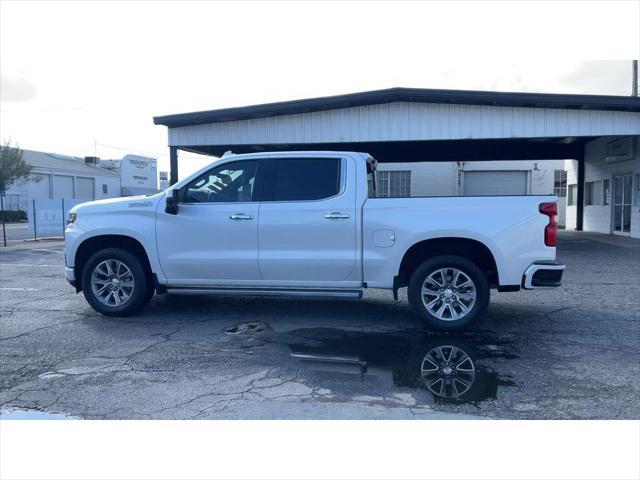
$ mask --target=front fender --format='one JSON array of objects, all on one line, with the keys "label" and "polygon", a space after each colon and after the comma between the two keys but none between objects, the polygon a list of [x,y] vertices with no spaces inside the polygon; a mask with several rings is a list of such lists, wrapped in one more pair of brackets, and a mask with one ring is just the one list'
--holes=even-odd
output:
[{"label": "front fender", "polygon": [[[78,250],[83,243],[91,239],[108,235],[117,235],[131,238],[139,242],[146,254],[153,274],[157,276],[159,281],[164,281],[164,276],[159,265],[155,237],[155,209],[141,218],[135,218],[135,227],[126,225],[132,223],[126,215],[121,215],[118,221],[117,215],[104,215],[101,226],[95,227],[91,225],[98,215],[88,215],[83,218],[80,214],[77,221],[65,229],[65,262],[67,267],[75,268],[75,261]],[[108,225],[117,222],[122,225]]]}]

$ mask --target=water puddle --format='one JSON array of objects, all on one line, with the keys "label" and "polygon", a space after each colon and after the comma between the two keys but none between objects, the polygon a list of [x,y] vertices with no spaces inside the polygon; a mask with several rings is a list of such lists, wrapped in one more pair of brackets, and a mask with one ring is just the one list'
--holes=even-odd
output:
[{"label": "water puddle", "polygon": [[74,419],[74,417],[61,414],[51,413],[35,410],[8,410],[0,413],[0,420],[67,420]]},{"label": "water puddle", "polygon": [[372,332],[368,333],[328,328],[312,328],[292,331],[289,343],[292,357],[297,359],[305,368],[327,378],[350,378],[357,381],[379,384],[383,387],[403,387],[430,391],[436,402],[453,403],[476,403],[496,397],[499,387],[516,386],[510,378],[502,376],[491,367],[492,360],[499,358],[507,359],[515,357],[506,337],[498,337],[481,333],[452,334],[434,333],[421,330],[410,330],[395,332]]}]

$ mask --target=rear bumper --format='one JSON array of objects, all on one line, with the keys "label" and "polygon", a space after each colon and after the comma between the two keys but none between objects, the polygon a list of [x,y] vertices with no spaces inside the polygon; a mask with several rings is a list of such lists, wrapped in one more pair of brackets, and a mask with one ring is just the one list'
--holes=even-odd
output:
[{"label": "rear bumper", "polygon": [[523,289],[531,289],[549,287],[559,287],[561,284],[562,276],[565,269],[565,265],[560,263],[555,262],[553,263],[534,263],[527,268],[523,276],[522,285]]}]

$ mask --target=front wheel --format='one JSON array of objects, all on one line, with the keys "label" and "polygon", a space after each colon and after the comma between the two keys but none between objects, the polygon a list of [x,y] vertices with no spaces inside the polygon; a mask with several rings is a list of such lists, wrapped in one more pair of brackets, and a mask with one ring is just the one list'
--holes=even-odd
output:
[{"label": "front wheel", "polygon": [[440,330],[460,330],[466,328],[483,314],[487,307],[489,300],[489,287],[485,274],[472,262],[465,258],[457,256],[438,256],[424,262],[415,270],[411,277],[408,288],[408,295],[409,301],[416,314],[431,327]]},{"label": "front wheel", "polygon": [[97,252],[89,258],[83,269],[81,278],[84,296],[90,305],[98,312],[110,316],[128,316],[139,312],[150,300],[148,280],[143,267],[138,259],[128,251],[118,248],[107,248]]}]

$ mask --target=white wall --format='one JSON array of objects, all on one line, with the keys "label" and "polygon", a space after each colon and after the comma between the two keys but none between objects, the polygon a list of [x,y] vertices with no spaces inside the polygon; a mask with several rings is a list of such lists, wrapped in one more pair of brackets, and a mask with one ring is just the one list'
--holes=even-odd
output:
[{"label": "white wall", "polygon": [[[585,182],[609,179],[613,195],[613,176],[632,173],[634,176],[631,217],[631,237],[640,238],[640,206],[638,202],[638,184],[636,175],[640,174],[640,158],[637,148],[632,159],[622,162],[609,164],[605,162],[605,145],[613,139],[612,137],[602,137],[585,144]],[[610,204],[605,206],[601,205],[584,205],[584,211],[583,230],[604,233],[612,233],[612,218],[613,200],[611,198]],[[566,165],[567,169],[567,185],[577,184],[577,162],[568,161]],[[567,206],[567,228],[576,229],[576,206]]]},{"label": "white wall", "polygon": [[378,163],[378,170],[385,171],[411,171],[411,196],[452,196],[457,195],[457,166],[455,162],[430,162],[408,163],[400,162],[402,163]]},{"label": "white wall", "polygon": [[546,195],[553,194],[554,188],[554,170],[564,170],[564,160],[544,160],[540,161],[496,161],[450,162],[419,162],[379,163],[377,169],[386,171],[401,170],[411,170],[411,190],[412,196],[454,196],[463,194],[462,185],[458,183],[459,172],[468,171],[479,171],[516,170],[529,172],[529,183],[528,194],[535,195]]},{"label": "white wall", "polygon": [[[119,177],[105,176],[96,176],[95,194],[95,198],[98,199],[118,197],[121,196],[121,190],[120,179]],[[104,194],[102,184],[107,184],[108,193]]]}]

